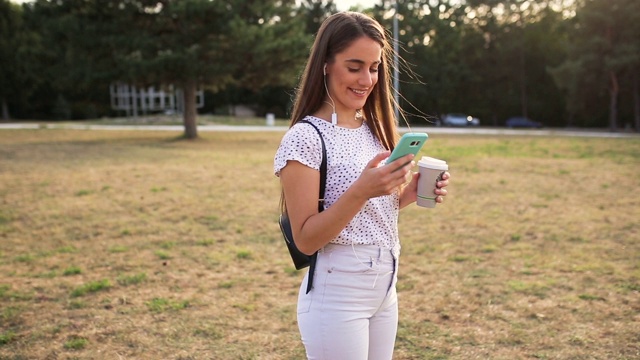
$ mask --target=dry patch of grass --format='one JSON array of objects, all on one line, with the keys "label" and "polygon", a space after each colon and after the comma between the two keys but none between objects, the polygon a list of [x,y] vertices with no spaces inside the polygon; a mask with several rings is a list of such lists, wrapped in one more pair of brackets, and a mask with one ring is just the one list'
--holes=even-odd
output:
[{"label": "dry patch of grass", "polygon": [[[181,141],[178,133],[44,130],[0,131],[0,359],[203,359],[303,359],[295,317],[295,302],[302,272],[293,271],[276,224],[279,185],[272,173],[272,159],[282,133],[203,133],[197,141]],[[434,210],[411,207],[401,213],[400,227],[403,246],[399,287],[401,316],[395,359],[631,359],[640,357],[640,192],[640,139],[600,139],[455,136],[433,135],[423,153],[449,160],[454,178],[446,204]]]}]

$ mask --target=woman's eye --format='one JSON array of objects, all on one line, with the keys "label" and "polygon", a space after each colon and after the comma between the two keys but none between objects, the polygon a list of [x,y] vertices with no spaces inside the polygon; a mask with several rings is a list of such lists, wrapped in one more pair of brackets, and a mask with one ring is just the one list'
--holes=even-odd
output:
[{"label": "woman's eye", "polygon": [[[353,73],[357,73],[357,72],[361,71],[361,69],[349,68],[348,67],[348,71]],[[377,68],[373,68],[369,70],[372,73],[377,73],[378,71],[378,69]]]}]

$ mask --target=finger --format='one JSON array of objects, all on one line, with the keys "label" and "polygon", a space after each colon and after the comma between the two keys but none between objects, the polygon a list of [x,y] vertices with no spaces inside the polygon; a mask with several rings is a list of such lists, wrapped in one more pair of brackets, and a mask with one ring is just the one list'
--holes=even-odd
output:
[{"label": "finger", "polygon": [[412,180],[413,176],[413,172],[411,170],[415,164],[414,160],[409,162],[409,163],[403,166],[397,171],[394,171],[390,174],[393,176],[401,177],[405,180],[402,182],[407,182]]},{"label": "finger", "polygon": [[408,155],[403,156],[388,164],[388,166],[392,168],[394,172],[395,171],[404,168],[408,165],[411,165],[407,168],[410,170],[413,166],[415,164],[411,161],[414,159],[415,155],[411,154],[406,154]]},{"label": "finger", "polygon": [[372,160],[371,159],[367,165],[367,168],[374,168],[379,167],[383,160],[389,157],[390,153],[390,151],[383,151],[385,152],[378,153]]},{"label": "finger", "polygon": [[442,196],[446,196],[448,193],[449,192],[445,189],[437,188],[439,189],[434,190],[434,193],[437,195]]},{"label": "finger", "polygon": [[408,171],[405,175],[404,177],[405,183],[409,183],[413,178],[413,173],[410,171]]},{"label": "finger", "polygon": [[417,190],[417,183],[418,185],[420,175],[419,172],[410,172],[411,176],[409,181],[408,182],[408,186],[410,186],[412,188]]},{"label": "finger", "polygon": [[411,171],[411,165],[406,165],[395,171],[388,170],[393,168],[386,168],[389,172],[385,174],[379,174],[382,181],[386,183],[386,190],[390,193],[394,192],[397,188],[408,183],[413,180],[413,174]]},{"label": "finger", "polygon": [[415,161],[411,160],[410,162],[402,166],[401,169],[402,171],[407,173],[411,173],[411,169],[415,166]]}]

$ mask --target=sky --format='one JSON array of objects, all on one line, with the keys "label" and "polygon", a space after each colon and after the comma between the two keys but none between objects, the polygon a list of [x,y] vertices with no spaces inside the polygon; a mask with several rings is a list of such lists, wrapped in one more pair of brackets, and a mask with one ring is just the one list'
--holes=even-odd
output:
[{"label": "sky", "polygon": [[[357,5],[361,5],[365,7],[370,7],[374,5],[377,1],[378,0],[334,0],[339,10],[348,10],[350,6]],[[21,3],[29,1],[30,0],[11,0],[12,2]]]},{"label": "sky", "polygon": [[[336,5],[339,11],[344,11],[349,10],[350,6],[360,5],[365,8],[373,7],[379,0],[335,0]],[[22,3],[30,0],[10,0],[16,3]]]},{"label": "sky", "polygon": [[[359,5],[365,8],[372,7],[380,1],[378,0],[334,0],[335,5],[339,11],[344,11],[348,10],[352,6]],[[23,3],[31,0],[9,0],[16,3]]]},{"label": "sky", "polygon": [[350,7],[356,5],[360,5],[365,8],[368,8],[373,6],[379,2],[378,0],[336,0],[333,2],[337,5],[338,10],[343,11],[349,10]]}]

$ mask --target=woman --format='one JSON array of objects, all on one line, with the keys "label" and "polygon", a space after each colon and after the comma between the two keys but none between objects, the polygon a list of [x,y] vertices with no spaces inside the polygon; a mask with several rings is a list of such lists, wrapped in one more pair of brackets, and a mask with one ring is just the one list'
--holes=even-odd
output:
[{"label": "woman", "polygon": [[[307,273],[301,285],[297,308],[299,328],[308,359],[392,359],[398,320],[396,285],[398,260],[400,249],[397,226],[399,209],[416,201],[418,173],[411,175],[413,155],[408,155],[389,164],[384,163],[398,139],[390,82],[391,49],[384,30],[378,22],[361,13],[343,12],[329,17],[319,29],[300,83],[291,118],[291,127],[283,138],[275,157],[274,170],[282,184],[283,198],[298,249],[307,254],[318,252],[314,274]],[[318,212],[319,168],[322,160],[321,139],[310,124],[299,123],[302,119],[310,122],[319,129],[326,145],[328,167],[323,212]],[[436,190],[437,202],[442,203],[450,174],[445,173]],[[313,276],[313,286],[310,292],[306,291],[309,276]]]}]

